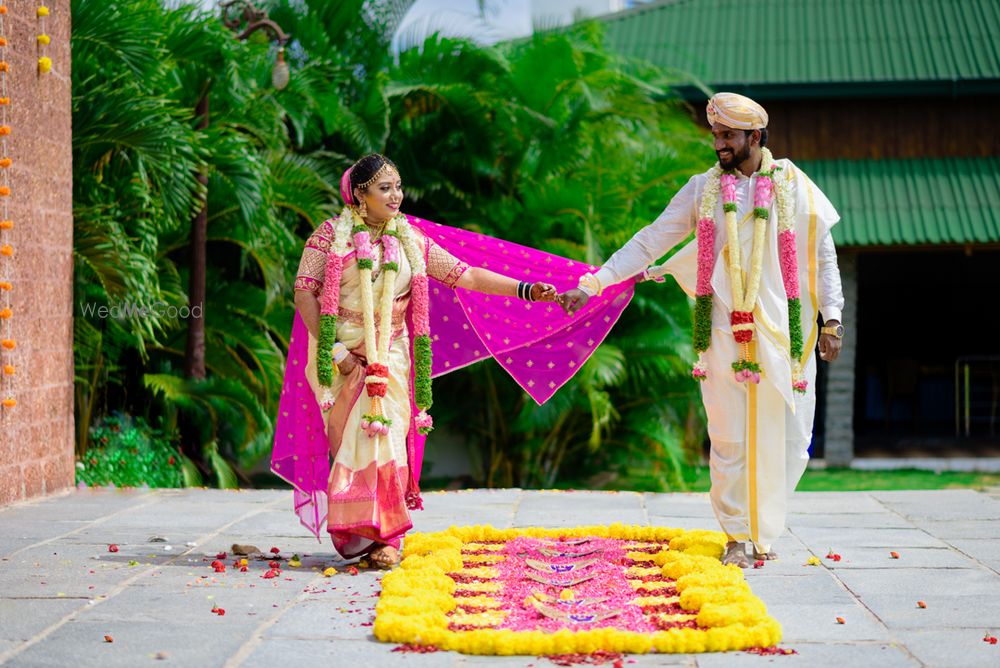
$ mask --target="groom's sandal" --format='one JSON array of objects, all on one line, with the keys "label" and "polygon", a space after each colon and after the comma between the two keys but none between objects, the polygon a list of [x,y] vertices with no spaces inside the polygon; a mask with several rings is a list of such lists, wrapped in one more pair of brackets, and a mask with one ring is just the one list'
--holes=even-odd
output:
[{"label": "groom's sandal", "polygon": [[724,554],[721,560],[724,565],[735,565],[741,568],[747,568],[751,565],[747,556],[744,543],[740,542],[728,542],[726,546]]}]

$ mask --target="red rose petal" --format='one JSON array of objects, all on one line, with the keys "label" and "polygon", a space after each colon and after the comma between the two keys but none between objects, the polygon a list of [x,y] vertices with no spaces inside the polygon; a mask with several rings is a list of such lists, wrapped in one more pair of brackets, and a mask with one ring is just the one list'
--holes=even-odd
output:
[{"label": "red rose petal", "polygon": [[114,544],[110,544],[108,547],[108,552],[115,553],[119,551],[118,545]]},{"label": "red rose petal", "polygon": [[269,551],[273,554],[278,554],[280,553],[280,549],[276,547],[272,547]]},{"label": "red rose petal", "polygon": [[109,635],[104,635],[104,641],[107,643],[113,643],[114,641],[113,637]]}]

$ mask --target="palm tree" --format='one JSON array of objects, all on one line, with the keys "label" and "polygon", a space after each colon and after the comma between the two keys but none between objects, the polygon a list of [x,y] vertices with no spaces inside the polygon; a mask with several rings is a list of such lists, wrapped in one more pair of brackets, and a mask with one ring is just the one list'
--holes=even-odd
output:
[{"label": "palm tree", "polygon": [[[291,315],[286,299],[289,269],[300,243],[296,231],[302,222],[311,227],[330,214],[334,186],[322,158],[296,151],[288,134],[295,111],[286,109],[269,85],[271,59],[266,43],[240,44],[217,19],[188,8],[167,11],[151,0],[104,4],[77,0],[73,3],[76,298],[79,305],[130,300],[143,305],[162,304],[163,308],[122,320],[77,319],[76,336],[78,452],[86,451],[89,428],[98,414],[119,410],[146,414],[174,433],[181,419],[199,427],[181,441],[186,453],[227,485],[237,478],[229,460],[249,467],[268,449]],[[208,273],[211,289],[205,300],[206,382],[194,383],[183,376],[185,330],[176,314],[189,304],[190,220],[206,190],[194,175],[201,169],[207,173],[211,218],[207,221]],[[213,88],[213,125],[199,128],[190,111],[208,72],[220,79]]]}]

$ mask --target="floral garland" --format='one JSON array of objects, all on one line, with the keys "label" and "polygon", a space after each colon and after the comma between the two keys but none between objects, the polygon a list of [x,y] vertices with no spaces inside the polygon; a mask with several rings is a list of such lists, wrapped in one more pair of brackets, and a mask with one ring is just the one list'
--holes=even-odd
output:
[{"label": "floral garland", "polygon": [[755,328],[753,312],[759,293],[767,224],[773,199],[777,196],[780,265],[788,304],[790,351],[792,362],[792,385],[795,392],[804,393],[808,387],[802,373],[801,361],[803,346],[797,258],[791,199],[786,179],[774,179],[775,173],[783,168],[775,164],[770,149],[763,148],[761,169],[756,174],[754,198],[754,227],[749,274],[744,284],[737,215],[736,192],[736,174],[734,170],[723,171],[718,163],[709,171],[700,204],[696,233],[698,259],[693,335],[694,348],[699,355],[691,374],[698,380],[707,379],[707,366],[703,358],[711,343],[711,318],[714,293],[711,283],[715,260],[715,211],[721,194],[727,234],[728,260],[727,268],[732,291],[733,307],[729,317],[734,338],[740,346],[740,358],[731,365],[737,382],[760,382],[761,366],[752,359],[749,347]]},{"label": "floral garland", "polygon": [[[320,408],[327,411],[333,404],[332,383],[336,367],[333,361],[333,348],[336,342],[336,327],[344,262],[348,253],[347,238],[352,239],[361,278],[362,315],[366,348],[369,353],[365,376],[366,391],[371,401],[370,411],[362,416],[361,426],[370,437],[388,434],[392,421],[383,413],[382,400],[388,389],[388,355],[392,337],[392,326],[382,327],[377,337],[374,319],[375,301],[371,278],[375,262],[375,253],[369,229],[356,215],[351,207],[344,207],[334,232],[334,242],[328,255],[323,292],[321,296],[320,333],[317,348],[317,374],[320,385],[324,387]],[[399,270],[401,244],[411,268],[411,297],[413,301],[415,388],[415,402],[420,411],[415,418],[415,427],[424,435],[433,428],[433,422],[427,411],[432,405],[431,378],[432,356],[429,329],[429,305],[426,263],[412,228],[403,215],[397,215],[388,222],[381,239],[383,248],[382,270],[384,274],[382,292],[378,301],[380,322],[392,323],[395,277]]]},{"label": "floral garland", "polygon": [[[0,357],[2,361],[2,377],[0,381],[0,405],[5,409],[13,409],[17,404],[16,394],[17,366],[16,340],[13,333],[13,314],[11,292],[14,288],[14,270],[12,258],[15,252],[13,241],[15,223],[9,216],[9,202],[11,194],[11,167],[13,162],[10,156],[8,138],[13,132],[9,124],[10,90],[8,83],[10,68],[8,61],[8,26],[6,21],[7,5],[0,0],[0,293]],[[7,419],[11,411],[3,410],[3,417]]]},{"label": "floral garland", "polygon": [[[726,538],[718,532],[654,527],[613,525],[552,529],[495,529],[489,526],[455,527],[440,533],[420,533],[408,535],[401,566],[384,577],[374,625],[375,638],[385,642],[409,643],[470,654],[501,655],[546,655],[607,650],[632,653],[663,652],[686,653],[768,647],[780,642],[781,628],[751,592],[740,569],[720,564]],[[587,582],[558,590],[525,578],[503,577],[511,558],[521,546],[542,540],[556,546],[555,558],[568,556],[557,551],[566,550],[583,555],[600,552],[599,546],[618,541],[618,559],[583,569],[618,568],[629,584],[629,615],[641,621],[634,626],[589,619],[586,608],[599,600],[582,598]],[[511,620],[535,608],[539,611],[537,624],[518,625]],[[533,588],[521,601],[521,591],[508,591],[512,582]],[[565,620],[560,630],[544,630],[558,626],[552,618]],[[585,539],[585,544],[577,546],[574,539]]]}]

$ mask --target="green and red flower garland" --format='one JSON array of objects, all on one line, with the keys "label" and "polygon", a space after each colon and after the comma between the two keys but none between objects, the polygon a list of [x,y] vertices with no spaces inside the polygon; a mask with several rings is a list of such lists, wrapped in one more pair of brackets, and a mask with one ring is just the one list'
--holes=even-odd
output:
[{"label": "green and red flower garland", "polygon": [[381,402],[387,391],[388,373],[388,353],[391,342],[395,276],[399,269],[401,243],[411,267],[411,292],[414,339],[415,403],[420,412],[414,419],[414,425],[422,435],[433,429],[433,422],[427,411],[432,405],[431,380],[432,355],[429,328],[429,305],[426,263],[414,231],[404,216],[400,215],[390,220],[381,239],[383,247],[383,291],[379,302],[381,323],[388,323],[377,336],[374,321],[375,304],[371,275],[374,268],[375,254],[368,227],[356,215],[351,207],[344,207],[335,228],[334,241],[328,256],[321,300],[320,329],[316,356],[318,381],[324,390],[320,408],[327,410],[333,406],[332,384],[336,366],[333,362],[333,348],[336,342],[336,327],[344,263],[347,256],[347,238],[352,239],[357,263],[361,274],[362,314],[365,331],[366,350],[370,351],[365,376],[366,389],[371,402],[371,410],[362,416],[361,426],[369,436],[387,435],[392,422],[383,412]]}]

